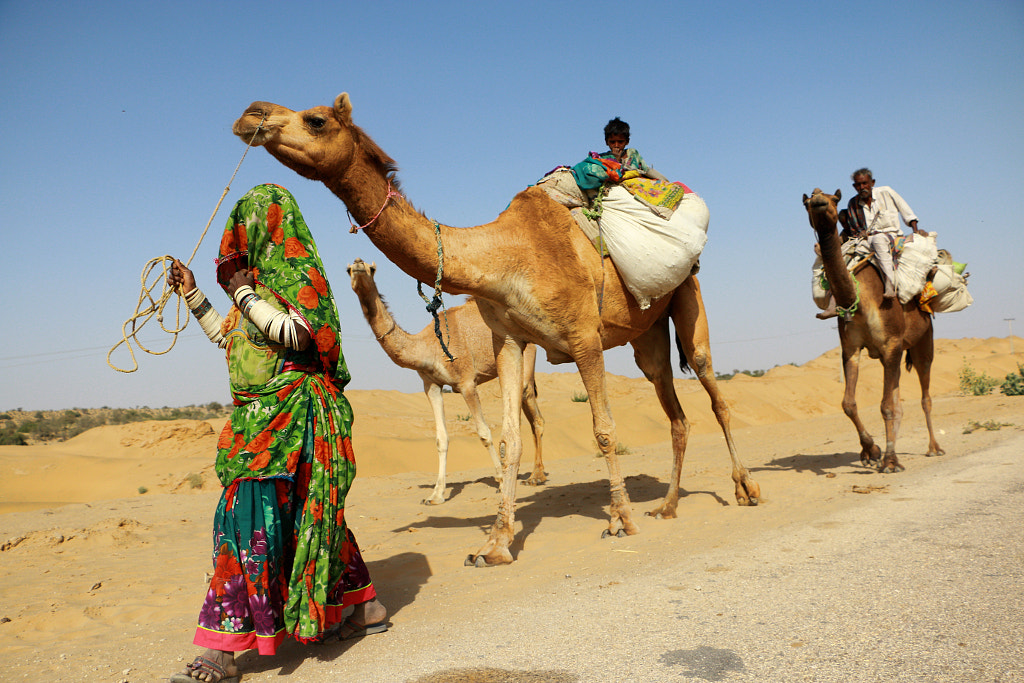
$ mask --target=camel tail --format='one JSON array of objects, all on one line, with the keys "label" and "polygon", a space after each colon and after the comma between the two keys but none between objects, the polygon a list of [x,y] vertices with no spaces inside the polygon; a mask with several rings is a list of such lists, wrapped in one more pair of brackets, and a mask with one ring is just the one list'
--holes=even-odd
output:
[{"label": "camel tail", "polygon": [[908,372],[913,368],[913,359],[910,350],[907,350],[905,358],[905,367]]},{"label": "camel tail", "polygon": [[688,359],[685,354],[678,335],[674,335],[675,337],[676,347],[678,351],[680,360],[679,365],[680,369],[684,374],[688,374],[692,373],[692,369]]}]

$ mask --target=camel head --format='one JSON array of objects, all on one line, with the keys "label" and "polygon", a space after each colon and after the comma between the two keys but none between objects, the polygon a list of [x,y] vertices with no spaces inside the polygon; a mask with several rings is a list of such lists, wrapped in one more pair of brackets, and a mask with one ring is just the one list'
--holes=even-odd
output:
[{"label": "camel head", "polygon": [[375,262],[367,264],[357,257],[354,262],[347,267],[347,271],[351,279],[351,285],[353,290],[357,292],[364,291],[374,291],[375,287],[374,276],[376,268]]},{"label": "camel head", "polygon": [[304,177],[327,184],[344,179],[358,150],[389,175],[396,170],[394,163],[351,119],[352,106],[348,94],[343,92],[335,100],[333,107],[319,106],[302,111],[294,111],[283,106],[261,101],[253,102],[233,124],[233,133],[245,142],[264,148],[281,163]]},{"label": "camel head", "polygon": [[808,213],[809,220],[812,227],[827,226],[834,230],[838,219],[838,204],[841,198],[841,193],[838,188],[834,195],[825,194],[820,188],[815,188],[809,198],[807,194],[803,194],[803,203]]}]

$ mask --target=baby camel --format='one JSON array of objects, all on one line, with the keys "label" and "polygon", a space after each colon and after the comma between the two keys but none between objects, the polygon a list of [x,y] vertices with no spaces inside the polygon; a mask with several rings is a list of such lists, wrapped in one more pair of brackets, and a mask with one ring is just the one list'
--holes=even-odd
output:
[{"label": "baby camel", "polygon": [[[490,330],[484,322],[473,298],[462,305],[447,309],[444,315],[449,338],[446,343],[455,359],[451,361],[445,356],[430,324],[417,334],[410,334],[398,326],[380,294],[374,281],[375,265],[356,259],[348,268],[352,288],[360,302],[362,310],[378,342],[390,358],[399,366],[415,370],[423,380],[424,390],[434,415],[438,458],[438,477],[432,493],[423,503],[432,505],[443,503],[446,484],[446,467],[449,439],[446,427],[442,388],[447,385],[463,397],[475,424],[477,433],[491,457],[500,484],[502,473],[502,465],[483,414],[477,387],[497,377],[497,369]],[[544,421],[538,407],[535,377],[536,346],[530,345],[524,350],[524,381],[521,404],[534,435],[535,450],[534,469],[526,483],[533,485],[544,484],[546,480],[542,459],[542,439]]]}]

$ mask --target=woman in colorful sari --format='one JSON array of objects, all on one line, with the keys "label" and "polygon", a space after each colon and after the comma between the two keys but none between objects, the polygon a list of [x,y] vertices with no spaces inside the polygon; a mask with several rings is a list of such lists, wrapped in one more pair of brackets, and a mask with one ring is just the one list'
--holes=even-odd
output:
[{"label": "woman in colorful sari", "polygon": [[[168,275],[168,283],[182,294],[209,339],[225,350],[235,408],[219,439],[215,470],[224,488],[214,518],[214,574],[201,610],[194,642],[207,650],[171,679],[172,683],[217,682],[238,676],[233,653],[250,649],[273,655],[287,634],[302,642],[322,640],[329,630],[342,640],[387,630],[387,613],[377,595],[344,514],[345,499],[356,472],[350,433],[352,410],[342,391],[350,377],[341,349],[338,315],[317,249],[292,194],[277,185],[261,185],[249,191],[235,206],[224,233],[217,262],[217,281],[235,304],[223,319],[196,286],[192,272],[176,259]],[[342,615],[348,606],[354,609],[346,620]]]}]

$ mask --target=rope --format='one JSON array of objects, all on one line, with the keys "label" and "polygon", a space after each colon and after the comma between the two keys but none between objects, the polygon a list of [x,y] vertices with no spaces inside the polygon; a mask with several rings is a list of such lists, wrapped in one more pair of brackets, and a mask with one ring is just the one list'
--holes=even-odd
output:
[{"label": "rope", "polygon": [[[122,339],[111,348],[107,355],[107,363],[114,370],[124,373],[130,373],[138,370],[138,362],[129,340],[134,340],[139,349],[153,355],[165,355],[175,346],[178,334],[184,331],[190,319],[186,313],[185,322],[181,324],[181,315],[182,293],[174,291],[167,287],[166,282],[168,271],[174,260],[169,254],[149,260],[143,269],[141,277],[141,289],[135,312],[122,326]],[[168,347],[162,351],[155,351],[145,347],[136,335],[154,315],[164,331],[172,335],[172,339]],[[204,228],[198,242],[184,265],[189,265],[196,254],[233,181],[253,142],[266,119],[265,114],[249,141],[243,154]],[[123,369],[113,364],[110,359],[115,350],[122,344],[126,344],[133,363],[132,369]],[[178,301],[176,305],[174,329],[168,329],[164,323],[163,310],[173,293],[178,293]],[[151,273],[158,265],[162,265],[162,277],[148,284]],[[164,289],[156,300],[153,296],[153,291],[162,281]],[[147,300],[149,305],[143,308]]]},{"label": "rope", "polygon": [[605,269],[605,243],[603,235],[603,231],[600,219],[603,213],[603,201],[608,191],[609,184],[605,183],[597,194],[593,203],[593,210],[586,208],[582,209],[583,214],[598,224],[598,242],[597,249],[601,260],[602,276],[601,286],[598,295],[598,302],[599,316],[603,315],[603,300],[606,274]]},{"label": "rope", "polygon": [[389,179],[388,186],[388,191],[384,201],[380,209],[375,216],[363,225],[357,226],[352,220],[351,214],[346,206],[346,213],[350,222],[350,233],[356,233],[358,230],[370,227],[380,216],[392,198],[401,198],[401,194],[393,190]]},{"label": "rope", "polygon": [[[437,238],[437,247],[438,265],[434,288],[434,295],[432,299],[427,299],[422,290],[422,283],[417,280],[417,291],[422,299],[427,303],[426,309],[432,316],[434,320],[434,331],[443,351],[451,363],[455,360],[449,351],[442,336],[440,328],[440,321],[437,311],[443,307],[441,284],[443,269],[443,247],[440,232],[440,227],[437,221],[433,221]],[[445,324],[446,332],[450,338],[447,321],[447,317],[445,314]]]},{"label": "rope", "polygon": [[859,282],[855,277],[851,277],[855,285],[855,294],[856,292],[855,300],[849,308],[844,308],[837,305],[836,310],[837,314],[843,316],[846,321],[850,321],[858,309],[860,301],[860,291]]}]

